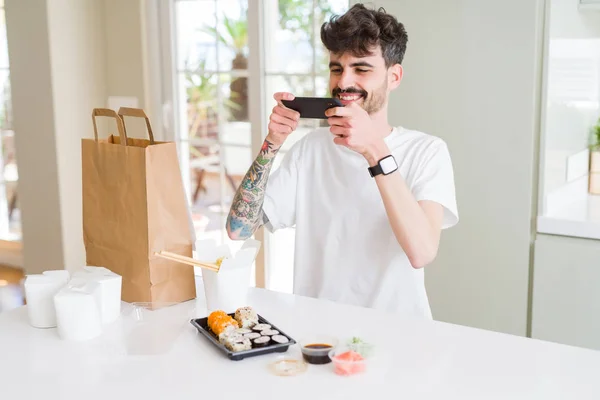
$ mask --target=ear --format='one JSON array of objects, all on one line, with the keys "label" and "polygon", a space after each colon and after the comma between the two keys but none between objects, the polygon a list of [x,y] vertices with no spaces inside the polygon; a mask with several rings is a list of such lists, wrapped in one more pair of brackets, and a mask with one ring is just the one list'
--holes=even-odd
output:
[{"label": "ear", "polygon": [[393,64],[388,70],[388,85],[391,91],[397,88],[400,84],[403,77],[403,67],[399,64]]}]

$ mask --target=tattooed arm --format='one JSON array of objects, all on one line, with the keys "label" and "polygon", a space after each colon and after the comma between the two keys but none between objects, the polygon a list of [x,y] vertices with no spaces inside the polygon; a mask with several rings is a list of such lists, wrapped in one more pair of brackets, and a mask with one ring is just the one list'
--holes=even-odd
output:
[{"label": "tattooed arm", "polygon": [[264,200],[265,190],[269,175],[275,156],[279,150],[280,146],[275,145],[267,138],[264,142],[258,155],[243,179],[234,197],[227,221],[227,230],[228,234],[231,239],[247,239],[262,225],[263,219],[262,205]]},{"label": "tattooed arm", "polygon": [[283,106],[280,100],[293,100],[294,96],[289,93],[275,93],[274,98],[278,103],[274,108],[270,117],[269,132],[258,155],[243,179],[234,197],[227,220],[226,225],[228,236],[234,240],[243,240],[249,238],[263,223],[263,213],[262,209],[268,178],[275,156],[288,135],[296,129],[299,118],[298,113]]}]

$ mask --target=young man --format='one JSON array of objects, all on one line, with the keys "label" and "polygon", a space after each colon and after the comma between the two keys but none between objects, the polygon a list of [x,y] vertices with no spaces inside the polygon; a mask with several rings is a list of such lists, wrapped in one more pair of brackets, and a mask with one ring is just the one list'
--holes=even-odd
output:
[{"label": "young man", "polygon": [[424,285],[424,267],[436,257],[441,230],[458,223],[452,163],[445,141],[431,135],[390,125],[387,118],[389,93],[398,87],[403,75],[402,62],[407,42],[407,35],[403,25],[382,10],[374,11],[357,4],[345,14],[322,25],[321,40],[330,53],[330,92],[345,105],[327,111],[329,128],[320,128],[306,135],[289,150],[278,169],[269,177],[274,158],[287,137],[296,129],[299,119],[298,113],[283,106],[281,100],[295,98],[291,93],[275,93],[276,104],[271,115],[266,140],[235,195],[227,221],[229,238],[244,240],[263,224],[271,231],[296,226],[294,293],[431,319],[431,313]]}]

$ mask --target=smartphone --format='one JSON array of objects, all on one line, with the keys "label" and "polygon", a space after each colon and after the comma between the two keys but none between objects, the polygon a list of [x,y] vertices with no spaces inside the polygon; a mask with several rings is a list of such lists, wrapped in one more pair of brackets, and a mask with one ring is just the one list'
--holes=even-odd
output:
[{"label": "smartphone", "polygon": [[325,115],[325,111],[330,108],[337,107],[343,107],[343,105],[338,99],[334,98],[299,97],[295,97],[295,100],[282,100],[282,102],[286,107],[299,112],[301,118],[305,118],[328,119]]}]

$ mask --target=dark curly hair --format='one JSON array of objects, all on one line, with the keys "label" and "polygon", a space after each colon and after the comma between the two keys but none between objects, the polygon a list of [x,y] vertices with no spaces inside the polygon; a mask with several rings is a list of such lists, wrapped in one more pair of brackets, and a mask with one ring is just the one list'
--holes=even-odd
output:
[{"label": "dark curly hair", "polygon": [[321,41],[327,49],[335,54],[341,54],[349,51],[354,57],[363,57],[371,54],[373,48],[380,44],[386,67],[396,64],[402,64],[408,40],[408,36],[403,24],[397,21],[395,17],[386,13],[384,9],[372,10],[368,9],[362,4],[356,4],[341,16],[333,16],[329,22],[325,22],[321,28]]}]

